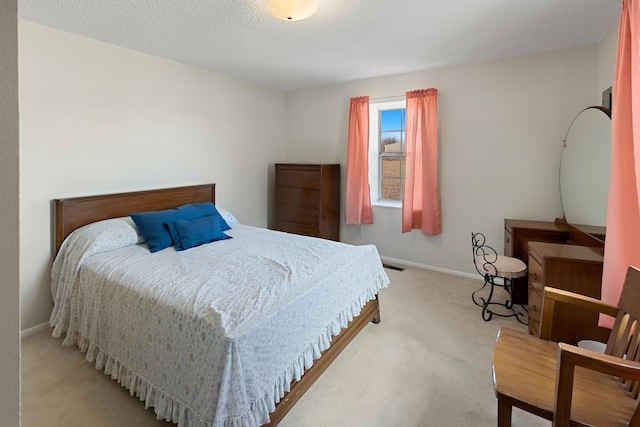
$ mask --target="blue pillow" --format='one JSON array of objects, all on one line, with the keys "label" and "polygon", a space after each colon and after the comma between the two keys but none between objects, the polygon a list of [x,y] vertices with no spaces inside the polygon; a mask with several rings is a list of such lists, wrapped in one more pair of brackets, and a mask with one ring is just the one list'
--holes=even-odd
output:
[{"label": "blue pillow", "polygon": [[[218,211],[216,209],[216,212],[205,216],[211,216],[216,225],[221,231],[225,231],[231,228]],[[174,245],[181,239],[176,229],[173,221],[164,224],[165,228],[168,230]],[[178,219],[181,220],[186,220],[199,219],[197,218],[190,218],[186,219]]]},{"label": "blue pillow", "polygon": [[218,218],[221,225],[221,229],[225,230],[230,228],[226,222],[222,218],[213,203],[209,202],[194,204],[188,204],[172,209],[160,211],[136,213],[130,215],[137,227],[140,233],[145,240],[151,252],[156,252],[166,248],[174,244],[172,236],[165,224],[180,220],[188,221],[210,215]]},{"label": "blue pillow", "polygon": [[214,216],[206,216],[201,218],[188,221],[179,220],[170,223],[179,238],[175,242],[176,251],[180,251],[205,244],[220,240],[229,239],[232,237],[225,234],[220,227],[218,219]]}]

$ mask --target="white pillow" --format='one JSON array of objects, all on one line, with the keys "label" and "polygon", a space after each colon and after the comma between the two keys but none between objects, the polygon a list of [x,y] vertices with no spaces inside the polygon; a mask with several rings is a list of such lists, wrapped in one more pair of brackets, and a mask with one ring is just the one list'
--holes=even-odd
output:
[{"label": "white pillow", "polygon": [[230,227],[236,224],[240,224],[240,223],[233,214],[221,208],[217,208],[222,217],[227,223]]},{"label": "white pillow", "polygon": [[122,217],[120,218],[108,219],[85,225],[73,231],[65,240],[60,250],[69,245],[73,245],[76,250],[82,247],[82,251],[85,256],[110,251],[124,247],[136,245],[145,242],[132,219],[128,217]]}]

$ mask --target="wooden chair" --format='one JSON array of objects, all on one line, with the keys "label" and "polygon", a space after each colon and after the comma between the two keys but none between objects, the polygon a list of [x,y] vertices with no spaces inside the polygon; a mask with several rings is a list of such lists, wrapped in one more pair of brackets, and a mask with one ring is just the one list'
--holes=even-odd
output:
[{"label": "wooden chair", "polygon": [[[511,426],[512,406],[552,421],[553,426],[640,426],[640,411],[638,403],[640,376],[640,355],[639,346],[640,324],[640,270],[631,266],[627,273],[621,296],[617,307],[589,297],[547,287],[544,291],[540,338],[507,328],[500,328],[493,356],[493,372],[495,391],[498,401],[498,427]],[[555,343],[547,340],[551,334],[553,313],[555,302],[563,302],[590,309],[616,317],[604,354],[563,343]]]}]

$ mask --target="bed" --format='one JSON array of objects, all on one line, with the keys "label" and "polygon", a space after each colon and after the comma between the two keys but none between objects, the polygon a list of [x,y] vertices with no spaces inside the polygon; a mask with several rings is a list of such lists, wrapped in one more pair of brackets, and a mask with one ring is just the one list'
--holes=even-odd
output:
[{"label": "bed", "polygon": [[390,283],[374,246],[353,246],[321,239],[294,235],[240,224],[226,211],[230,227],[225,239],[181,251],[171,248],[151,253],[127,215],[138,212],[160,211],[187,204],[215,203],[215,184],[54,200],[54,242],[56,257],[52,274],[53,309],[50,323],[56,336],[65,336],[64,345],[77,345],[86,357],[155,411],[158,418],[177,423],[179,427],[277,425],[296,402],[367,323],[381,321],[377,293]]}]

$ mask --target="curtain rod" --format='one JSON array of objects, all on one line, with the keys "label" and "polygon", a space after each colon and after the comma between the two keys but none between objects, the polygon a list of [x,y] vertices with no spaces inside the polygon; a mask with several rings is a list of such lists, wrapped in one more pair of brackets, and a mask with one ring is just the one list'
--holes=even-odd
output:
[{"label": "curtain rod", "polygon": [[405,100],[407,96],[403,95],[394,95],[396,96],[392,96],[380,97],[370,98],[370,102],[388,101],[399,100]]}]

